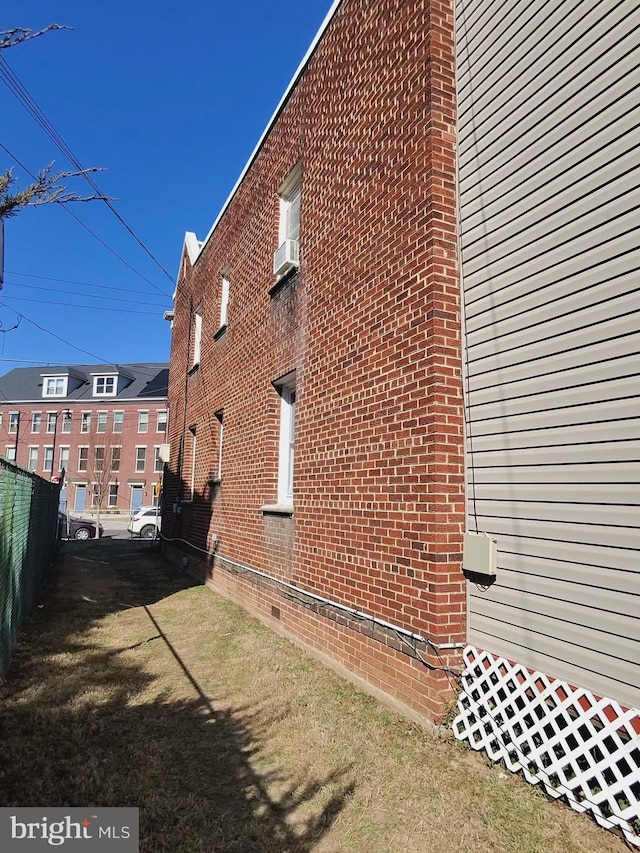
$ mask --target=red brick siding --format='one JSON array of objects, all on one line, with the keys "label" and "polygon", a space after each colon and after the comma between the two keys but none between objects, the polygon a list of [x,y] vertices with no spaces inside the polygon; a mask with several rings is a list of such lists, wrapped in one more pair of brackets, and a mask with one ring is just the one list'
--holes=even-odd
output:
[{"label": "red brick siding", "polygon": [[[187,259],[177,292],[170,379],[172,471],[179,476],[178,446],[185,427],[197,423],[197,499],[171,522],[178,536],[207,551],[216,533],[218,553],[442,643],[464,642],[466,636],[465,589],[459,565],[464,517],[460,326],[456,236],[452,3],[344,0],[231,203],[193,268]],[[393,692],[414,707],[427,703],[434,715],[443,678],[429,674],[402,654],[359,634],[341,658],[340,647],[354,631],[287,604],[289,629],[354,669],[362,668]],[[302,165],[301,270],[270,297],[273,253],[278,243],[278,188],[299,161]],[[271,382],[296,369],[295,517],[274,519],[259,508],[276,501],[280,399]],[[201,366],[188,376],[190,307],[201,306],[204,319]],[[218,432],[214,412],[224,408],[223,482],[219,489],[207,486],[218,459]],[[231,281],[227,331],[217,338],[222,270]],[[235,595],[249,582],[220,576],[215,583]],[[388,665],[398,673],[391,682],[375,672]]]}]

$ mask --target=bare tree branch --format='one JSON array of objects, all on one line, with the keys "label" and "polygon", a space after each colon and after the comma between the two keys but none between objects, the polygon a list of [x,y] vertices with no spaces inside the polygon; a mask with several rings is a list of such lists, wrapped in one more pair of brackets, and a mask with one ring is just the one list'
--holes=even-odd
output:
[{"label": "bare tree branch", "polygon": [[51,203],[86,202],[96,200],[113,200],[104,195],[81,196],[70,190],[61,182],[93,172],[103,171],[103,169],[94,167],[78,171],[63,171],[52,174],[53,162],[39,173],[34,183],[18,191],[11,193],[11,189],[16,180],[11,169],[0,175],[0,218],[8,218],[14,215],[22,208],[28,206],[38,206]]},{"label": "bare tree branch", "polygon": [[18,27],[3,31],[0,31],[0,50],[12,47],[23,42],[36,38],[50,31],[63,29],[74,30],[71,26],[53,23],[40,30],[35,32],[26,28]]}]

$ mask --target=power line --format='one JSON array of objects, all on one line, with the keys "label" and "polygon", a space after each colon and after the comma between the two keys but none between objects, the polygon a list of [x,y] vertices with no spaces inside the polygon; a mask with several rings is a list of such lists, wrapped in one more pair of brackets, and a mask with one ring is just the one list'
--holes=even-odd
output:
[{"label": "power line", "polygon": [[173,278],[128,224],[100,189],[94,179],[86,171],[76,156],[48,119],[26,88],[12,70],[5,59],[0,56],[0,75],[14,95],[23,105],[58,148],[75,168],[82,173],[81,176],[100,197],[111,211],[144,251],[173,284]]},{"label": "power line", "polygon": [[57,293],[81,296],[86,298],[120,302],[125,302],[128,304],[133,304],[146,305],[150,307],[166,308],[166,304],[152,303],[148,301],[143,301],[127,299],[123,297],[113,297],[98,295],[94,295],[72,290],[60,289],[49,287],[25,284],[17,282],[9,281],[5,279],[4,284],[22,288],[42,290],[48,293]]},{"label": "power line", "polygon": [[[131,293],[131,288],[123,288],[91,283],[83,281],[73,280],[33,274],[24,273],[5,269],[5,274],[31,278],[69,284],[76,284],[88,287],[122,292]],[[148,291],[135,290],[138,295],[156,295]]]},{"label": "power line", "polygon": [[[56,201],[68,215],[69,215],[115,257],[123,263],[127,267],[156,290],[164,295],[167,295],[165,291],[158,286],[134,267],[103,240],[85,223],[80,218],[76,216],[68,206],[60,201]],[[6,145],[0,142],[0,146],[15,163],[21,168],[35,181],[37,177],[13,152],[8,149]]]},{"label": "power line", "polygon": [[[16,301],[25,301],[33,303],[55,305],[61,308],[73,308],[102,311],[114,313],[128,313],[159,317],[159,312],[140,311],[133,309],[123,309],[113,308],[106,306],[101,306],[87,305],[67,303],[49,300],[42,300],[23,297],[18,297],[8,296],[3,294],[3,299],[10,299]],[[95,298],[106,298],[104,297],[92,297]]]}]

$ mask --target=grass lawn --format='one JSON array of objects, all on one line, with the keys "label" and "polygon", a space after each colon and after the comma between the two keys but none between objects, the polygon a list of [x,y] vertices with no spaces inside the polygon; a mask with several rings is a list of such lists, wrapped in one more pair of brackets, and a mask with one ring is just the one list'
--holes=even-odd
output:
[{"label": "grass lawn", "polygon": [[144,542],[107,541],[65,544],[44,589],[41,603],[29,619],[0,694],[0,806],[139,806],[142,852],[170,853],[351,853],[616,853],[627,849],[622,841],[559,803],[548,802],[540,792],[454,741],[447,733],[429,732],[402,718],[205,587],[194,585],[163,563]]}]

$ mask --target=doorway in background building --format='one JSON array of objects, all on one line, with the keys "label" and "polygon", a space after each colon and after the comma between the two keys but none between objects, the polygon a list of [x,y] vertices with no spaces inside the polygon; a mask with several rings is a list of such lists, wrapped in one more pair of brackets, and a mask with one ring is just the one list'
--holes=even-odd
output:
[{"label": "doorway in background building", "polygon": [[133,513],[142,505],[144,492],[144,486],[133,485],[131,488],[131,512]]},{"label": "doorway in background building", "polygon": [[83,512],[86,507],[86,497],[87,489],[85,485],[76,485],[75,502],[75,506],[74,508],[76,512]]}]

